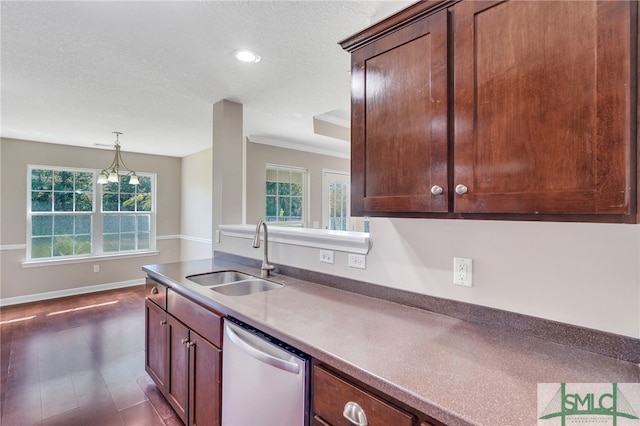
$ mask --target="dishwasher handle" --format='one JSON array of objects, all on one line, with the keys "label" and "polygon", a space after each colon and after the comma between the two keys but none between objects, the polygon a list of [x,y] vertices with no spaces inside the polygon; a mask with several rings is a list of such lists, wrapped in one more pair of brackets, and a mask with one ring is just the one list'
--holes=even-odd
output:
[{"label": "dishwasher handle", "polygon": [[276,368],[296,374],[300,373],[300,366],[295,363],[287,361],[266,353],[256,348],[244,340],[227,325],[224,330],[226,334],[233,343],[240,349],[247,353],[247,354],[260,361]]}]

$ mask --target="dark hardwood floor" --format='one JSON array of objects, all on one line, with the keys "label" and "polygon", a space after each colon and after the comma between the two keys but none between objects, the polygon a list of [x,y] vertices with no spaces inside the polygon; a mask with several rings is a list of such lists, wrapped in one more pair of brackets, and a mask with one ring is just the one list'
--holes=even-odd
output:
[{"label": "dark hardwood floor", "polygon": [[144,370],[144,285],[129,288],[0,308],[0,422],[1,426],[56,425],[74,426],[85,425],[183,425]]}]

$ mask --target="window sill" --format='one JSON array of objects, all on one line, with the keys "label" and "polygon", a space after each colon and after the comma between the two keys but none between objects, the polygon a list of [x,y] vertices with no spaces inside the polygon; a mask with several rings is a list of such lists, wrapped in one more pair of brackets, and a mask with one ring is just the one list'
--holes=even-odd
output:
[{"label": "window sill", "polygon": [[104,260],[114,260],[126,258],[152,256],[158,255],[160,252],[156,250],[148,250],[150,251],[126,252],[128,253],[108,254],[85,257],[38,260],[27,260],[22,262],[22,267],[27,268],[58,265],[80,263],[94,262]]},{"label": "window sill", "polygon": [[[368,254],[372,244],[369,233],[346,231],[332,231],[323,229],[299,228],[268,226],[269,241],[273,242],[331,250],[360,254]],[[220,225],[219,229],[222,235],[240,238],[253,239],[256,231],[255,225]]]}]

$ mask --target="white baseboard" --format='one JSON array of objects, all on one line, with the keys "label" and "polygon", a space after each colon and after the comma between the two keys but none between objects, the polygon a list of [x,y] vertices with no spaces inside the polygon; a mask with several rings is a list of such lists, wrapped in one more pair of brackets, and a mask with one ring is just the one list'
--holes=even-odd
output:
[{"label": "white baseboard", "polygon": [[45,300],[96,292],[133,286],[145,284],[145,279],[139,279],[96,285],[63,290],[41,293],[29,295],[6,298],[0,298],[0,307]]}]

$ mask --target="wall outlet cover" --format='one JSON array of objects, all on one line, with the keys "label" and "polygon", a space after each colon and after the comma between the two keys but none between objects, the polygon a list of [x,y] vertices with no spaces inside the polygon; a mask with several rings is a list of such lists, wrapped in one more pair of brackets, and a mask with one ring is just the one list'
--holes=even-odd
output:
[{"label": "wall outlet cover", "polygon": [[365,255],[356,254],[350,253],[348,256],[348,266],[352,268],[362,269],[366,269],[366,259]]}]

